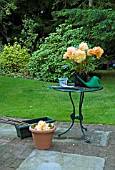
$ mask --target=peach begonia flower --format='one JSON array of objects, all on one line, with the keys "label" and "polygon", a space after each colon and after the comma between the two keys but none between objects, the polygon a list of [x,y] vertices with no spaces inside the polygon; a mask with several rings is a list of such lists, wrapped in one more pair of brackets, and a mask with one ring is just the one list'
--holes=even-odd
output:
[{"label": "peach begonia flower", "polygon": [[90,56],[94,55],[94,49],[90,49],[87,51],[87,55]]},{"label": "peach begonia flower", "polygon": [[89,49],[88,48],[88,47],[87,43],[81,42],[83,43],[79,44],[79,49],[84,51],[85,50]]},{"label": "peach begonia flower", "polygon": [[102,54],[104,53],[104,51],[101,47],[97,46],[99,47],[94,47],[94,54],[96,55],[97,59],[100,59]]},{"label": "peach begonia flower", "polygon": [[67,59],[68,55],[67,52],[63,55],[63,59]]},{"label": "peach begonia flower", "polygon": [[70,59],[74,59],[75,57],[76,48],[72,47],[68,47],[67,50],[67,52],[63,55],[63,59],[66,59],[68,57]]},{"label": "peach begonia flower", "polygon": [[54,124],[52,123],[46,123],[46,122],[42,120],[41,119],[35,127],[34,130],[48,130],[54,127]]},{"label": "peach begonia flower", "polygon": [[35,128],[37,130],[46,130],[46,122],[45,122],[41,120],[42,121],[39,121]]},{"label": "peach begonia flower", "polygon": [[68,55],[72,55],[76,50],[76,48],[74,47],[68,47],[67,50]]},{"label": "peach begonia flower", "polygon": [[67,50],[67,54],[70,59],[74,59],[75,54],[76,50],[76,48],[74,47],[68,47]]},{"label": "peach begonia flower", "polygon": [[75,60],[77,63],[81,63],[86,59],[86,55],[85,51],[79,50],[77,50],[75,56],[76,57]]}]

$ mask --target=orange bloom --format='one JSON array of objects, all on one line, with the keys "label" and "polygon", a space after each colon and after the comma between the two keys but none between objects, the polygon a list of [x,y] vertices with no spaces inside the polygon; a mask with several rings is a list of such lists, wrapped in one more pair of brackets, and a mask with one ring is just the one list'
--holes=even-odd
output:
[{"label": "orange bloom", "polygon": [[67,50],[67,52],[63,55],[63,59],[67,59],[67,57],[70,59],[74,59],[75,58],[76,48],[72,47],[68,47]]},{"label": "orange bloom", "polygon": [[38,129],[41,130],[45,130],[46,128],[46,122],[42,121],[39,121],[38,125],[37,126]]},{"label": "orange bloom", "polygon": [[74,59],[75,54],[76,50],[76,48],[72,47],[68,47],[67,50],[67,54],[70,59]]},{"label": "orange bloom", "polygon": [[87,55],[90,56],[94,55],[94,49],[90,49],[87,51]]},{"label": "orange bloom", "polygon": [[[99,47],[95,47],[92,49],[88,49],[88,47],[87,43],[81,42],[83,43],[79,44],[79,48],[78,49],[72,46],[67,48],[67,50],[65,54],[63,55],[63,59],[65,59],[70,58],[68,59],[73,60],[78,63],[78,64],[83,62],[85,60],[87,60],[87,63],[88,64],[90,65],[90,61],[91,63],[94,61],[92,61],[91,62],[89,57],[88,60],[87,59],[87,56],[91,56],[95,55],[97,59],[100,59],[101,55],[105,52],[104,51],[101,47],[97,46]],[[84,65],[84,63],[79,66],[81,66],[80,68],[86,69],[86,65]],[[92,60],[92,57],[91,59]]]},{"label": "orange bloom", "polygon": [[86,55],[85,51],[79,50],[77,50],[75,56],[76,58],[75,59],[77,63],[81,63],[86,59]]},{"label": "orange bloom", "polygon": [[49,123],[45,123],[47,122],[40,120],[42,121],[39,121],[37,125],[36,125],[34,129],[37,130],[47,130],[53,127],[54,126],[53,123],[49,125]]},{"label": "orange bloom", "polygon": [[102,54],[104,53],[104,51],[101,47],[97,46],[99,47],[94,47],[94,54],[96,55],[97,59],[100,59]]},{"label": "orange bloom", "polygon": [[79,46],[79,49],[82,50],[87,50],[88,48],[88,47],[87,43],[82,42]]},{"label": "orange bloom", "polygon": [[67,59],[68,55],[67,52],[63,55],[63,59]]}]

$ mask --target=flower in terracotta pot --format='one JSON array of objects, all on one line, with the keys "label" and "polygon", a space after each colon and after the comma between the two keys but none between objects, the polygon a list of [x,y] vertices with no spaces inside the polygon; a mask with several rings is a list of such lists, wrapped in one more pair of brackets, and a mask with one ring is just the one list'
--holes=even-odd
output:
[{"label": "flower in terracotta pot", "polygon": [[35,125],[34,130],[48,130],[54,128],[54,124],[52,123],[45,123],[47,122],[40,120],[42,121],[37,122],[39,123]]},{"label": "flower in terracotta pot", "polygon": [[29,129],[32,133],[32,135],[35,147],[38,149],[42,150],[49,149],[51,147],[51,143],[52,141],[53,135],[56,129],[56,126],[52,123],[45,123],[47,122],[40,120],[42,121],[40,121],[36,124],[34,124],[29,127]]}]

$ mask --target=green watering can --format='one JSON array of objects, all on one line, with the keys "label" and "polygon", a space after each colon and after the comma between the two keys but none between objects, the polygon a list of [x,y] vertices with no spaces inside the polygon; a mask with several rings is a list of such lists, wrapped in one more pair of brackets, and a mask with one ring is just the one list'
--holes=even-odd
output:
[{"label": "green watering can", "polygon": [[80,80],[79,81],[83,82],[81,83],[83,84],[87,87],[92,88],[97,88],[101,86],[100,81],[100,80],[97,76],[93,76],[88,82],[86,82],[78,76],[76,77]]}]

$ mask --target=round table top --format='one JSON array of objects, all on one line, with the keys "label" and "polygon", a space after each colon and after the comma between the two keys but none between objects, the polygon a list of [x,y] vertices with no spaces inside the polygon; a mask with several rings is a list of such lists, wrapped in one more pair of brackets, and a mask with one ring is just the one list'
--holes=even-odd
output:
[{"label": "round table top", "polygon": [[90,92],[102,90],[104,88],[102,86],[93,88],[83,87],[75,86],[77,87],[70,85],[65,85],[61,86],[48,86],[49,89],[52,89],[64,92]]}]

